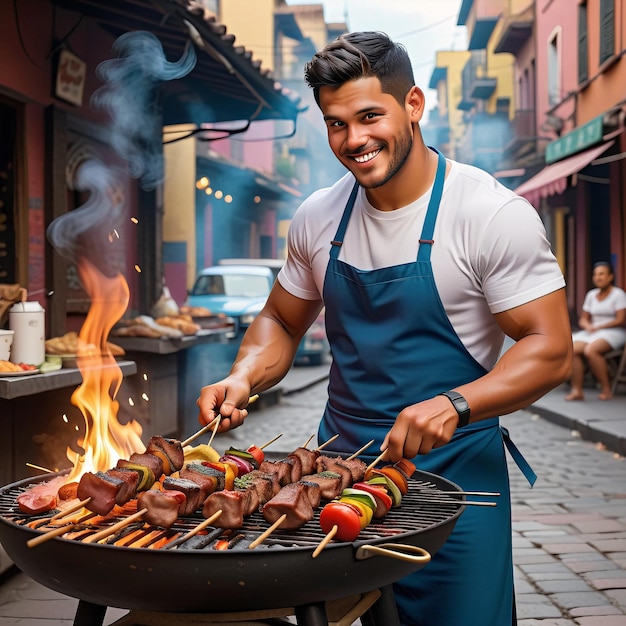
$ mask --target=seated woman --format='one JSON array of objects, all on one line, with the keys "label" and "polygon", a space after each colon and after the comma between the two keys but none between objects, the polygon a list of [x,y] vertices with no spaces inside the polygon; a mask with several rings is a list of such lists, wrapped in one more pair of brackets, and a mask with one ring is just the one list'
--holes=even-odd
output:
[{"label": "seated woman", "polygon": [[604,355],[611,350],[622,348],[626,342],[626,292],[613,284],[614,276],[612,265],[607,262],[594,263],[592,279],[595,288],[590,290],[585,297],[579,323],[581,329],[573,334],[574,359],[572,368],[571,387],[570,393],[566,396],[566,400],[584,400],[583,385],[586,360],[595,379],[599,382],[601,389],[599,400],[609,400],[612,396],[607,365]]}]

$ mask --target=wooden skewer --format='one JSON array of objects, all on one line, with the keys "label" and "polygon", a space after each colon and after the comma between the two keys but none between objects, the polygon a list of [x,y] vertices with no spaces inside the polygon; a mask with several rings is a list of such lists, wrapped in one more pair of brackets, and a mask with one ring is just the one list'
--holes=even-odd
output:
[{"label": "wooden skewer", "polygon": [[371,441],[366,444],[360,449],[347,458],[346,460],[351,460],[357,457],[358,456],[369,447],[373,444],[375,440],[373,438]]},{"label": "wooden skewer", "polygon": [[37,465],[32,463],[26,462],[26,466],[42,471],[48,473],[54,473],[54,470]]},{"label": "wooden skewer", "polygon": [[[190,444],[193,441],[212,428],[215,423],[221,416],[218,415],[215,419],[185,440],[181,444],[183,447]],[[259,398],[259,394],[255,394],[250,396],[248,400],[248,405],[254,403]]]},{"label": "wooden skewer", "polygon": [[214,425],[218,418],[215,419],[195,433],[181,443],[182,446],[184,447],[188,445],[197,438],[210,430]]},{"label": "wooden skewer", "polygon": [[221,508],[208,518],[204,520],[185,534],[175,539],[172,543],[167,545],[166,549],[174,548],[183,543],[194,536],[202,530],[213,523],[222,513]]},{"label": "wooden skewer", "polygon": [[211,446],[214,438],[218,430],[219,426],[222,416],[218,415],[216,423],[209,440],[208,445]]},{"label": "wooden skewer", "polygon": [[144,508],[129,516],[113,525],[85,538],[81,543],[92,543],[104,538],[114,533],[118,530],[138,520],[148,511]]},{"label": "wooden skewer", "polygon": [[303,445],[302,447],[304,448],[308,448],[307,447],[313,438],[314,438],[315,434],[312,434],[308,439]]},{"label": "wooden skewer", "polygon": [[321,450],[339,437],[339,434],[336,434],[324,443],[320,445],[316,448],[317,451]]},{"label": "wooden skewer", "polygon": [[316,558],[326,546],[332,539],[338,531],[338,526],[334,525],[333,527],[327,534],[324,538],[318,545],[312,554],[312,558]]},{"label": "wooden skewer", "polygon": [[283,436],[283,433],[281,433],[269,441],[259,447],[259,449],[263,450],[264,449],[273,443],[281,437]]},{"label": "wooden skewer", "polygon": [[65,510],[63,510],[51,517],[50,520],[51,521],[63,518],[86,506],[92,499],[89,497],[79,502]]},{"label": "wooden skewer", "polygon": [[97,515],[91,511],[88,515],[84,516],[77,521],[68,522],[67,524],[55,528],[27,541],[27,547],[34,547],[51,539],[62,535],[70,531],[75,527],[93,517]]},{"label": "wooden skewer", "polygon": [[286,518],[286,514],[283,514],[265,531],[256,539],[249,545],[249,549],[254,549],[260,544],[276,530],[283,522]]},{"label": "wooden skewer", "polygon": [[386,457],[388,451],[386,448],[370,465],[366,468],[365,473],[366,474],[373,468],[381,461]]}]

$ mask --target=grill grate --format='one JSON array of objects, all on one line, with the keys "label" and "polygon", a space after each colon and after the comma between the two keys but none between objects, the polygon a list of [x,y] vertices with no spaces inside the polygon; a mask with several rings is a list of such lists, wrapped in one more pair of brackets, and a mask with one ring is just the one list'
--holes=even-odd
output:
[{"label": "grill grate", "polygon": [[[220,541],[227,540],[229,551],[246,549],[252,541],[270,527],[260,513],[255,513],[244,521],[243,526],[235,531],[209,528],[186,540],[186,535],[205,519],[200,515],[179,518],[173,527],[167,530],[146,524],[140,521],[132,523],[99,543],[125,548],[193,550],[215,550]],[[409,492],[403,496],[402,506],[393,509],[381,520],[375,520],[358,536],[358,543],[389,539],[401,540],[403,535],[421,533],[448,522],[462,511],[463,497],[449,493],[453,484],[448,482],[444,493],[434,481],[411,478],[409,482]],[[40,516],[25,515],[17,509],[16,498],[31,486],[50,477],[42,477],[40,481],[26,482],[11,485],[0,490],[0,517],[17,525],[36,528],[42,533],[57,527],[47,524],[54,511]],[[296,531],[282,531],[278,529],[267,538],[257,549],[286,548],[301,548],[314,549],[325,536],[318,523],[321,506],[315,513],[315,517]],[[132,501],[123,508],[116,507],[107,517],[95,516],[80,522],[64,534],[62,538],[80,541],[121,521],[136,511],[136,501]]]}]

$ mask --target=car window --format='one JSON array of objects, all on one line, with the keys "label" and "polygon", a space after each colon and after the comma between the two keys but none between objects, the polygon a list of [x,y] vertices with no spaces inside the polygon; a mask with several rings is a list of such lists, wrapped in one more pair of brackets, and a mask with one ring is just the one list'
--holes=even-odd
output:
[{"label": "car window", "polygon": [[192,295],[217,295],[235,297],[246,297],[250,298],[265,297],[269,295],[270,287],[267,277],[258,275],[240,274],[227,274],[225,275],[202,275],[198,278],[193,290]]},{"label": "car window", "polygon": [[231,274],[223,276],[226,295],[230,296],[255,297],[263,297],[269,295],[270,286],[266,277],[260,276],[241,274]]},{"label": "car window", "polygon": [[224,285],[222,276],[218,275],[205,275],[199,277],[193,289],[193,295],[225,295]]}]

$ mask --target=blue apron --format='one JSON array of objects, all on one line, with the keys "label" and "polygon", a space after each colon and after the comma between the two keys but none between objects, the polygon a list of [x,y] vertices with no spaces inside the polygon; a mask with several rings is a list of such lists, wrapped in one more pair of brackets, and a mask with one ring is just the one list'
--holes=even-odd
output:
[{"label": "blue apron", "polygon": [[[434,229],[444,183],[446,161],[441,153],[415,262],[363,272],[337,259],[358,190],[355,184],[333,241],[323,289],[327,329],[333,357],[329,380],[329,397],[318,433],[318,442],[325,442],[337,433],[341,436],[324,449],[350,454],[375,438],[372,455],[359,457],[366,461],[374,459],[384,438],[402,409],[483,376],[487,372],[466,350],[447,317],[437,291],[430,261]],[[503,440],[521,465],[525,463],[500,426],[498,417],[476,422],[458,430],[447,445],[412,459],[417,468],[440,475],[468,490],[501,492],[496,507],[467,506],[449,539],[426,567],[393,585],[402,626],[510,626],[514,621],[513,569],[509,482]],[[529,478],[533,471],[526,465],[522,468]]]}]

